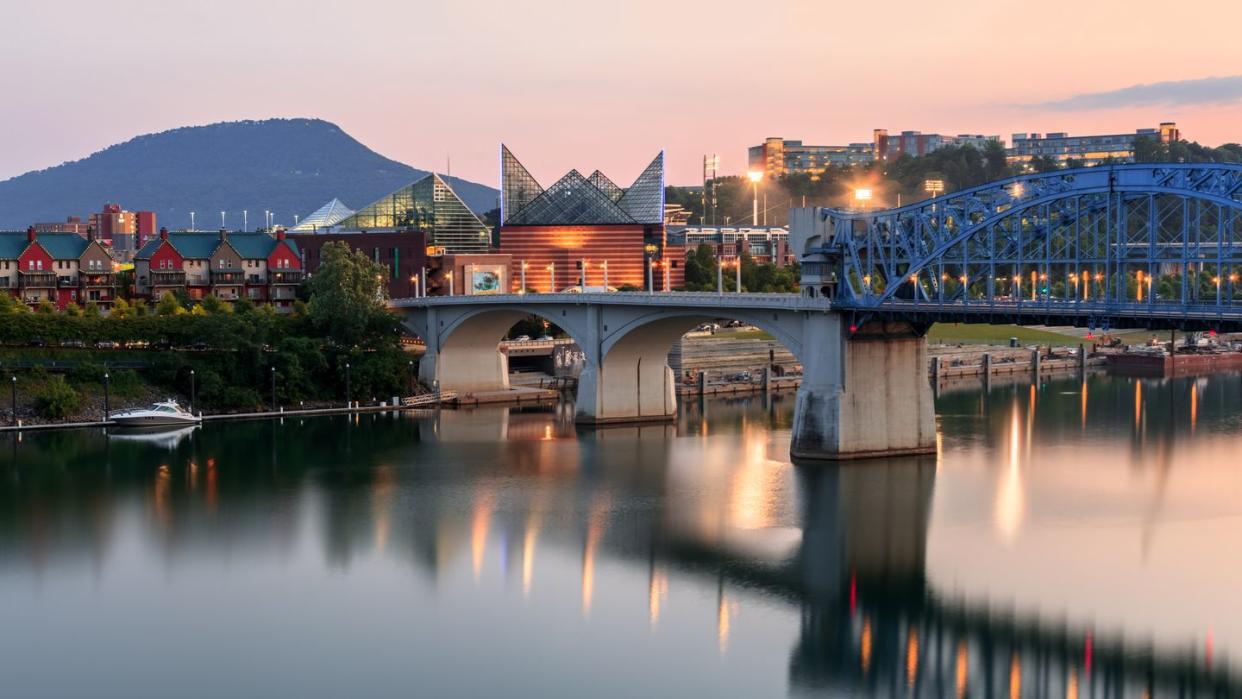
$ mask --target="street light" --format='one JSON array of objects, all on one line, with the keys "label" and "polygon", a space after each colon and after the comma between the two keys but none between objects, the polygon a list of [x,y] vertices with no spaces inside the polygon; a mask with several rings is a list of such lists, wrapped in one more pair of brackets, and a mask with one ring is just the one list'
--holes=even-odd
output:
[{"label": "street light", "polygon": [[924,181],[924,190],[929,193],[934,198],[939,194],[945,192],[945,182],[941,179],[928,179]]},{"label": "street light", "polygon": [[759,171],[749,171],[748,176],[752,184],[753,197],[752,218],[752,226],[759,226],[757,186],[763,177],[763,172]]},{"label": "street light", "polygon": [[270,369],[271,399],[272,412],[276,412],[278,408],[276,397],[276,367],[271,365]]},{"label": "street light", "polygon": [[190,372],[190,391],[191,395],[190,400],[190,412],[193,414],[196,402],[196,379],[195,370],[191,369]]},{"label": "street light", "polygon": [[14,374],[11,378],[11,405],[12,425],[17,425],[16,410],[16,394],[17,378]]},{"label": "street light", "polygon": [[453,280],[453,270],[446,271],[446,279],[448,283],[449,289],[449,295],[450,297],[455,295],[455,292]]},{"label": "street light", "polygon": [[346,373],[346,406],[347,410],[352,407],[350,379],[350,365],[347,361],[345,365]]},{"label": "street light", "polygon": [[104,377],[104,422],[108,421],[108,417],[110,410],[110,395],[109,397],[110,380],[109,373],[105,372]]},{"label": "street light", "polygon": [[587,272],[590,262],[586,259],[581,259],[581,287],[583,292],[585,293],[587,288]]},{"label": "street light", "polygon": [[419,292],[418,275],[412,275],[409,278],[414,298],[419,298]]},{"label": "street light", "polygon": [[550,284],[549,293],[555,293],[555,263],[549,263],[546,268],[549,273],[549,280]]},{"label": "street light", "polygon": [[604,292],[607,292],[609,288],[608,269],[608,261],[604,260],[601,264],[602,271],[603,275],[603,282]]},{"label": "street light", "polygon": [[519,294],[525,294],[527,289],[526,273],[529,266],[528,261],[522,260],[520,266],[520,287],[518,291]]},{"label": "street light", "polygon": [[856,208],[865,208],[866,204],[861,204],[864,202],[870,202],[873,197],[873,191],[869,188],[856,188],[853,193],[855,202]]},{"label": "street light", "polygon": [[414,395],[414,369],[413,362],[411,359],[408,363],[408,390],[410,396]]}]

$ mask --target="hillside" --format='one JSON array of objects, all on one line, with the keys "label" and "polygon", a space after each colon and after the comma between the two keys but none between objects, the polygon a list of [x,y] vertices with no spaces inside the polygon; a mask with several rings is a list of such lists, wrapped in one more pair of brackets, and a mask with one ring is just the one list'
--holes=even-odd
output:
[{"label": "hillside", "polygon": [[[250,227],[262,226],[264,209],[276,212],[278,223],[292,224],[294,215],[304,216],[335,196],[356,210],[427,173],[377,154],[331,123],[315,119],[274,119],[211,124],[140,136],[81,159],[0,182],[0,229],[20,229],[36,221],[61,221],[68,215],[84,216],[100,209],[105,202],[115,202],[130,210],[155,210],[160,224],[174,229],[190,225],[189,211],[196,211],[199,228],[217,228],[222,210],[227,211],[229,228],[241,226],[241,210],[248,209]],[[453,188],[479,214],[496,207],[496,189],[450,177]]]}]

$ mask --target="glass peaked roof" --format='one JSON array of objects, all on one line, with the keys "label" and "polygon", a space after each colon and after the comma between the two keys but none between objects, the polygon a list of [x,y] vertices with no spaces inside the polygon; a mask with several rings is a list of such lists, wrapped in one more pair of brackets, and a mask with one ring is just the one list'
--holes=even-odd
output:
[{"label": "glass peaked roof", "polygon": [[526,168],[521,164],[507,147],[502,144],[501,149],[502,210],[501,215],[501,220],[506,222],[508,216],[522,210],[536,198],[545,191]]},{"label": "glass peaked roof", "polygon": [[303,232],[310,232],[331,227],[355,213],[339,200],[334,198],[309,215],[301,219],[299,223],[289,230]]},{"label": "glass peaked roof", "polygon": [[404,187],[361,209],[351,216],[339,222],[336,227],[341,230],[364,230],[368,231],[414,229],[428,232],[428,244],[443,247],[450,253],[486,252],[490,244],[490,230],[462,201],[445,181],[436,174],[430,174]]},{"label": "glass peaked roof", "polygon": [[636,222],[605,194],[592,184],[576,170],[572,170],[527,206],[510,218],[508,223],[514,225],[575,225],[598,224],[631,224]]},{"label": "glass peaked roof", "polygon": [[630,187],[626,189],[624,194],[618,202],[619,206],[636,221],[642,223],[661,223],[663,219],[665,199],[663,151],[661,152],[638,177]]},{"label": "glass peaked roof", "polygon": [[662,224],[665,200],[664,183],[664,153],[660,152],[628,189],[622,189],[597,169],[586,178],[577,170],[572,170],[545,191],[507,147],[501,144],[501,169],[503,200],[501,218],[503,225],[561,225]]},{"label": "glass peaked roof", "polygon": [[624,190],[614,183],[599,170],[597,169],[588,177],[588,181],[590,182],[607,195],[615,202],[619,200],[624,194]]}]

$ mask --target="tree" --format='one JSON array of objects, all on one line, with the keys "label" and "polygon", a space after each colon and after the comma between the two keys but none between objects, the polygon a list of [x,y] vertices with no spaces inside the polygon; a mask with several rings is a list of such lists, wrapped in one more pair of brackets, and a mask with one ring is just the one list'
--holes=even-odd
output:
[{"label": "tree", "polygon": [[42,314],[54,314],[56,311],[56,305],[47,299],[41,299],[36,306],[36,312]]},{"label": "tree", "polygon": [[72,317],[78,317],[82,316],[82,308],[77,303],[70,301],[72,302],[67,303],[63,310],[66,315]]},{"label": "tree", "polygon": [[132,311],[131,305],[123,298],[118,297],[114,299],[110,315],[115,318],[122,319],[128,317]]},{"label": "tree", "polygon": [[83,316],[89,318],[99,318],[101,314],[100,308],[97,302],[93,301],[88,301],[83,307]]},{"label": "tree", "polygon": [[322,247],[320,268],[309,283],[311,293],[310,316],[313,326],[326,337],[346,347],[361,345],[368,341],[384,344],[395,343],[398,338],[395,318],[385,309],[387,268],[375,262],[363,252],[352,250],[345,242],[332,242]]},{"label": "tree", "polygon": [[185,309],[171,292],[165,292],[156,306],[156,314],[162,316],[169,316],[178,315],[184,313]]},{"label": "tree", "polygon": [[66,382],[64,376],[57,374],[49,377],[41,391],[35,396],[34,405],[39,415],[48,419],[64,419],[77,410],[79,399],[77,392]]},{"label": "tree", "polygon": [[716,256],[713,247],[707,244],[701,244],[687,255],[684,271],[685,277],[685,289],[690,290],[710,290],[715,288],[716,282]]},{"label": "tree", "polygon": [[231,307],[213,294],[210,294],[205,297],[199,306],[209,315],[216,315],[228,313],[232,311]]}]

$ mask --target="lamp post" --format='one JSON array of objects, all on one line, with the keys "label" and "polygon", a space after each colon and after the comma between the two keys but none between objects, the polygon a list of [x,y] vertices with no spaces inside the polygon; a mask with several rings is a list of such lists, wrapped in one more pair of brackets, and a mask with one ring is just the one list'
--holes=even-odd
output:
[{"label": "lamp post", "polygon": [[523,260],[520,265],[520,283],[519,294],[526,294],[527,284],[526,274],[529,265],[527,261]]},{"label": "lamp post", "polygon": [[448,283],[449,291],[448,295],[451,297],[455,295],[455,292],[453,280],[453,270],[446,271],[446,279]]},{"label": "lamp post", "polygon": [[586,259],[581,259],[581,287],[583,292],[585,293],[587,288],[587,270],[590,262]]},{"label": "lamp post", "polygon": [[549,289],[549,293],[555,293],[555,263],[550,263],[546,268],[549,273],[549,281],[550,285]]},{"label": "lamp post", "polygon": [[414,367],[411,359],[408,363],[408,389],[409,395],[414,395]]},{"label": "lamp post", "polygon": [[759,212],[757,188],[759,183],[763,177],[763,172],[759,171],[749,171],[748,176],[752,184],[752,190],[753,196],[752,205],[752,226],[759,226]]},{"label": "lamp post", "polygon": [[350,376],[350,365],[347,361],[345,365],[346,375],[346,408],[349,409],[352,407],[351,397]]},{"label": "lamp post", "polygon": [[415,298],[419,297],[418,275],[411,275],[409,279],[413,296]]},{"label": "lamp post", "polygon": [[221,220],[221,227],[222,229],[226,228],[226,212],[222,210],[221,212],[220,210]]},{"label": "lamp post", "polygon": [[724,290],[723,287],[723,274],[724,262],[723,258],[718,258],[718,263],[717,286],[719,295],[723,295]]},{"label": "lamp post", "polygon": [[190,372],[190,412],[193,414],[196,403],[196,377],[195,370],[191,369]]},{"label": "lamp post", "polygon": [[278,408],[276,396],[276,369],[275,365],[270,367],[271,400],[272,412],[276,412]]},{"label": "lamp post", "polygon": [[190,231],[196,230],[195,221],[195,212],[190,210]]},{"label": "lamp post", "polygon": [[12,426],[17,424],[16,411],[16,394],[17,378],[14,374],[11,378],[11,414],[12,418],[11,422]]},{"label": "lamp post", "polygon": [[248,211],[245,209],[243,209],[243,226],[242,228],[245,232],[248,228]]},{"label": "lamp post", "polygon": [[603,282],[604,292],[607,292],[609,288],[608,271],[608,261],[604,260],[601,265],[602,269],[603,277]]},{"label": "lamp post", "polygon": [[735,275],[736,292],[740,294],[743,291],[742,286],[742,279],[741,266],[742,264],[740,254],[739,257],[735,259],[733,263],[735,267]]},{"label": "lamp post", "polygon": [[664,272],[663,291],[667,292],[671,291],[671,268],[672,264],[671,260],[662,260],[662,267]]},{"label": "lamp post", "polygon": [[109,373],[105,371],[104,377],[104,421],[107,421],[110,410],[110,378]]}]

